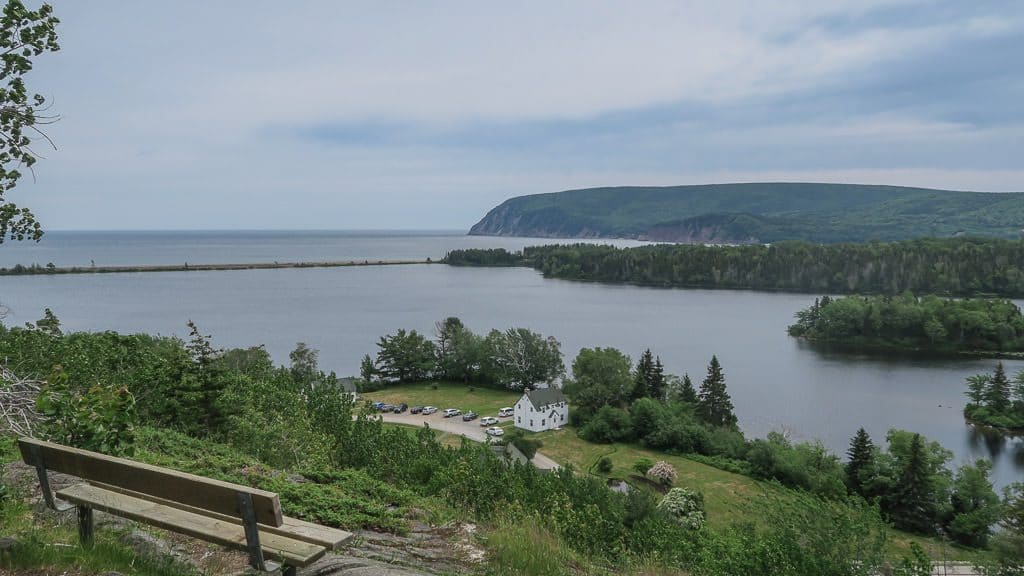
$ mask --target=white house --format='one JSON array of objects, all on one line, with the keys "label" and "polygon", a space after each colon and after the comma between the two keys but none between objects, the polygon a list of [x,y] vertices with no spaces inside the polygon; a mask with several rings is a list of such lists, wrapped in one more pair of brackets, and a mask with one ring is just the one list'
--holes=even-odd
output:
[{"label": "white house", "polygon": [[568,423],[568,406],[566,398],[558,388],[545,388],[526,392],[516,403],[514,407],[514,425],[518,428],[536,432],[558,428]]}]

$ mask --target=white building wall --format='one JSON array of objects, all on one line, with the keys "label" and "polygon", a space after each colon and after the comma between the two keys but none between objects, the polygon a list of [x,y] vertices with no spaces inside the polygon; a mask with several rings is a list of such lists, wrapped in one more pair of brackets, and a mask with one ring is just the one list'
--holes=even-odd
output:
[{"label": "white building wall", "polygon": [[537,412],[525,394],[514,405],[514,426],[533,432],[555,429],[568,424],[568,405],[563,403],[547,406],[544,412]]}]

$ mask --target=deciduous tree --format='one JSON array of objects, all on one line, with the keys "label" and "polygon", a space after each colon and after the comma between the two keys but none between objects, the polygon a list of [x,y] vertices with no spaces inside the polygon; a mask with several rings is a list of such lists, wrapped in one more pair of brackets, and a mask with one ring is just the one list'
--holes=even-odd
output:
[{"label": "deciduous tree", "polygon": [[0,18],[0,96],[0,244],[6,239],[17,240],[40,240],[43,231],[30,210],[16,205],[7,199],[7,193],[14,188],[22,175],[21,169],[31,170],[38,157],[31,144],[40,138],[50,142],[39,127],[56,120],[54,116],[48,116],[46,100],[41,94],[29,92],[23,77],[34,68],[32,59],[44,53],[58,50],[56,26],[59,22],[50,5],[44,4],[35,10],[30,10],[19,0],[7,0]]}]

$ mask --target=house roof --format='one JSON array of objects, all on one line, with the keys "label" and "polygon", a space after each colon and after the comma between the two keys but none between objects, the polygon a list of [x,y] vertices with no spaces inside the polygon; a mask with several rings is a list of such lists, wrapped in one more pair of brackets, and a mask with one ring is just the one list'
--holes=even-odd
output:
[{"label": "house roof", "polygon": [[357,390],[354,377],[345,377],[339,378],[337,380],[341,387],[345,392],[355,393]]},{"label": "house roof", "polygon": [[557,388],[546,388],[527,391],[525,394],[533,405],[535,410],[539,411],[543,410],[546,406],[559,403],[566,402],[566,399],[561,390]]}]

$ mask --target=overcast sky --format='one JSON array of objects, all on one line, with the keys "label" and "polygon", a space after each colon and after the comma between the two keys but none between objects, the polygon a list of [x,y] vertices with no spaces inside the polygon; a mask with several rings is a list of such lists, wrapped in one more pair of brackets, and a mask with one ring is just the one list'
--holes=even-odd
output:
[{"label": "overcast sky", "polygon": [[1024,191],[1024,2],[972,0],[598,1],[483,2],[198,1],[148,2],[54,0],[62,51],[38,58],[29,85],[50,98],[61,120],[48,131],[58,146],[36,165],[36,181],[27,178],[9,197],[34,209],[47,229],[368,228],[466,229],[497,203],[511,196],[601,185],[665,185],[744,181],[819,181],[896,184],[987,191]]}]

